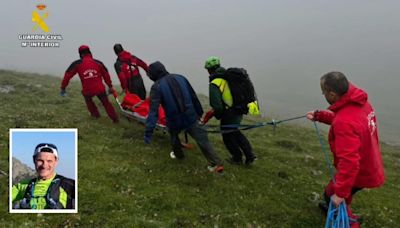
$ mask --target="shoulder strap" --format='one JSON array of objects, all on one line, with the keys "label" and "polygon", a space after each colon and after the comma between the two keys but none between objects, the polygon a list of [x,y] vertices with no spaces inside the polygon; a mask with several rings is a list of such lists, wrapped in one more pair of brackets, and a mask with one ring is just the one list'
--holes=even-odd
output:
[{"label": "shoulder strap", "polygon": [[63,177],[63,178],[61,181],[61,186],[67,194],[67,201],[66,208],[69,209],[73,209],[75,206],[75,181],[71,179]]},{"label": "shoulder strap", "polygon": [[46,201],[47,205],[46,207],[50,209],[62,209],[64,208],[62,204],[59,201],[60,192],[61,180],[64,177],[60,175],[56,175],[54,179],[52,181],[47,191],[46,196]]},{"label": "shoulder strap", "polygon": [[215,85],[220,89],[221,93],[223,93],[224,92],[227,85],[227,81],[225,79],[221,78],[217,78],[213,79],[211,83]]},{"label": "shoulder strap", "polygon": [[[224,103],[226,109],[229,109],[232,105],[232,95],[229,88],[228,81],[221,77],[220,78],[216,78],[211,81],[211,85],[212,84],[218,87],[221,93],[223,103]],[[225,89],[228,87],[228,90]],[[230,101],[230,102],[228,101],[229,99]]]},{"label": "shoulder strap", "polygon": [[65,208],[70,209],[74,208],[75,190],[75,184],[73,180],[65,177],[61,175],[56,175],[51,184],[46,195],[46,198],[47,206],[52,209],[64,209],[64,207],[60,202],[59,197],[60,199],[60,188],[64,188],[63,189],[67,194],[67,203]]},{"label": "shoulder strap", "polygon": [[20,204],[20,208],[23,209],[31,209],[31,207],[30,202],[33,197],[34,187],[34,186],[36,182],[37,178],[34,178],[30,180],[28,185],[25,191],[24,197],[21,201]]},{"label": "shoulder strap", "polygon": [[[60,187],[64,189],[67,194],[67,203],[66,208],[74,208],[75,192],[75,184],[73,180],[65,177],[61,175],[56,175],[52,181],[47,191],[46,196],[46,201],[48,209],[64,209],[64,206],[60,203],[59,199],[60,195]],[[20,207],[22,209],[32,209],[30,203],[31,200],[34,196],[34,188],[37,178],[34,178],[30,180],[25,192],[24,198],[21,200]]]}]

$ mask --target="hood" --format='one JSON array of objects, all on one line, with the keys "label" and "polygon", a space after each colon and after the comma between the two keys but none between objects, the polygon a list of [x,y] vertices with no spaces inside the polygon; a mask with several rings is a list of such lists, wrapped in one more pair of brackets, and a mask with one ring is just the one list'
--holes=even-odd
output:
[{"label": "hood", "polygon": [[86,56],[88,56],[92,57],[91,52],[89,46],[85,45],[81,45],[78,49],[79,54],[80,58],[82,58]]},{"label": "hood", "polygon": [[161,62],[157,61],[149,65],[147,74],[152,81],[156,81],[161,78],[169,74],[165,67]]},{"label": "hood", "polygon": [[80,53],[86,50],[90,51],[90,49],[88,45],[82,45],[78,48],[78,52]]},{"label": "hood", "polygon": [[363,90],[350,83],[348,91],[336,102],[329,107],[328,109],[334,112],[338,111],[340,109],[344,106],[348,104],[354,104],[362,106],[363,105],[367,102],[368,98],[368,94]]},{"label": "hood", "polygon": [[121,51],[118,55],[118,59],[123,62],[129,62],[131,60],[131,56],[132,56],[130,52],[126,51]]}]

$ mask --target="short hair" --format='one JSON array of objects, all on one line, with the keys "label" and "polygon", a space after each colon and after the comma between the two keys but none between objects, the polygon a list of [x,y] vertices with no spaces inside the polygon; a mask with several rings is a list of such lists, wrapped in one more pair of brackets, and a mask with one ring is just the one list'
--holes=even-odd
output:
[{"label": "short hair", "polygon": [[321,77],[321,82],[322,80],[324,90],[332,91],[340,96],[344,95],[348,90],[349,86],[349,83],[346,77],[343,73],[334,71],[326,74]]}]

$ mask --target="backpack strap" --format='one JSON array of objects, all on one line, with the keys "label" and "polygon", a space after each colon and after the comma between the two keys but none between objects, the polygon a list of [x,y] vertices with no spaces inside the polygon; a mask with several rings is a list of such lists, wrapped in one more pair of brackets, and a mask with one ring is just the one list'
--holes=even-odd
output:
[{"label": "backpack strap", "polygon": [[[71,179],[65,177],[61,175],[56,175],[52,181],[48,189],[45,197],[46,199],[46,209],[64,209],[64,206],[59,202],[60,194],[60,187],[67,193],[67,202],[65,208],[69,209],[73,209],[75,205],[74,206],[75,200],[75,182]],[[33,197],[34,199],[34,191],[37,178],[34,178],[29,181],[29,183],[25,191],[24,198],[20,201],[19,205],[19,209],[36,209],[36,205],[29,205]]]},{"label": "backpack strap", "polygon": [[75,208],[75,181],[71,179],[67,178],[64,177],[61,182],[61,186],[67,194],[67,202],[66,207],[67,209],[71,209]]},{"label": "backpack strap", "polygon": [[[225,79],[221,78],[215,78],[212,82],[212,84],[216,85],[220,90],[222,94],[224,92],[227,85],[227,81]],[[216,79],[218,80],[215,80]]]},{"label": "backpack strap", "polygon": [[19,205],[19,209],[36,209],[36,205],[33,205],[33,208],[31,207],[30,202],[31,200],[34,196],[34,189],[37,178],[34,178],[30,180],[28,185],[25,191],[24,198],[20,201]]},{"label": "backpack strap", "polygon": [[51,209],[63,209],[63,207],[61,203],[59,202],[60,188],[61,184],[61,180],[59,175],[56,175],[54,179],[52,181],[47,191],[46,196],[46,208]]},{"label": "backpack strap", "polygon": [[[74,181],[65,177],[60,175],[56,175],[49,187],[46,196],[47,207],[50,209],[66,209],[64,208],[71,209],[72,209],[74,205],[75,193],[75,186]],[[65,208],[64,207],[61,203],[60,200],[60,188],[64,188],[63,189],[67,194],[67,203]]]},{"label": "backpack strap", "polygon": [[232,107],[233,103],[233,98],[231,92],[229,88],[229,85],[227,80],[221,77],[217,77],[219,78],[215,78],[210,82],[213,84],[218,87],[221,92],[222,100],[225,105],[225,108],[228,109]]}]

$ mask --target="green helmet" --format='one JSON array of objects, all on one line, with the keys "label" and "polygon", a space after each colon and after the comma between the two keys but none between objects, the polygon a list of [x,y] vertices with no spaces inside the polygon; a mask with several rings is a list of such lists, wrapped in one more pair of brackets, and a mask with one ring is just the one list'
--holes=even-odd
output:
[{"label": "green helmet", "polygon": [[216,68],[220,66],[220,59],[218,57],[212,56],[208,58],[207,59],[205,63],[205,68],[208,69]]}]

